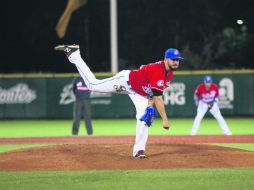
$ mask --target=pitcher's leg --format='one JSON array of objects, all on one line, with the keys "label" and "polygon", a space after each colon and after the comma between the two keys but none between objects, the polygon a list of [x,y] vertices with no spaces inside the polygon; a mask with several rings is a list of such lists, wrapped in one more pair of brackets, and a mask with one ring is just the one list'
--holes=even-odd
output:
[{"label": "pitcher's leg", "polygon": [[81,76],[84,80],[88,88],[91,90],[92,85],[91,84],[96,80],[95,76],[87,65],[81,57],[80,52],[80,50],[76,50],[78,51],[73,52],[68,58],[71,63],[75,64]]},{"label": "pitcher's leg", "polygon": [[148,99],[145,97],[141,96],[137,94],[129,94],[130,97],[135,106],[136,110],[136,117],[137,121],[136,128],[136,132],[135,143],[133,149],[133,156],[135,157],[138,152],[141,151],[145,151],[148,138],[148,126],[143,123],[145,122],[141,122],[140,119],[143,115],[145,112],[145,110],[148,105]]},{"label": "pitcher's leg", "polygon": [[[69,61],[74,64],[75,64],[80,74],[81,75],[90,91],[102,92],[109,93],[124,93],[128,94],[125,91],[126,89],[129,72],[130,71],[122,71],[116,74],[115,76],[100,80],[96,78],[90,69],[81,57],[80,52],[81,51],[77,50],[68,57]],[[126,80],[126,84],[122,85],[124,80],[125,82]]]},{"label": "pitcher's leg", "polygon": [[136,131],[135,143],[133,149],[133,157],[135,157],[139,150],[140,151],[144,151],[144,153],[146,149],[146,145],[148,138],[148,127],[145,123],[138,120],[137,122]]},{"label": "pitcher's leg", "polygon": [[72,44],[71,46],[67,45],[62,45],[55,47],[55,49],[56,50],[64,51],[66,53],[69,60],[72,63],[76,66],[81,76],[84,80],[86,84],[90,91],[105,92],[116,92],[116,90],[117,89],[113,88],[119,86],[119,79],[118,75],[116,78],[116,76],[101,80],[98,80],[87,65],[82,58],[80,53],[79,46],[75,46],[75,48]]}]

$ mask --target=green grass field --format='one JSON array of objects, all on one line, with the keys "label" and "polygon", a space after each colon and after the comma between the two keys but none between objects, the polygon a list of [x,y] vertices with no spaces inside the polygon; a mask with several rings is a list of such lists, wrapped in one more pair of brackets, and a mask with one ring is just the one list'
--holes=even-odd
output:
[{"label": "green grass field", "polygon": [[[0,121],[0,137],[34,137],[57,136],[71,136],[72,120],[16,120],[14,121]],[[135,120],[125,119],[116,119],[112,120],[108,119],[98,119],[93,121],[94,135],[98,136],[127,135],[135,135]],[[170,119],[171,127],[169,131],[162,129],[162,123],[160,119],[156,119],[151,127],[150,126],[149,133],[151,135],[188,135],[191,129],[192,125],[193,119],[182,119]],[[254,134],[254,118],[244,119],[226,119],[229,126],[233,133],[238,135],[245,134]],[[204,135],[214,135],[223,134],[217,123],[215,119],[206,119],[202,121],[200,128],[199,134]],[[84,128],[84,124],[81,122],[80,131],[80,136],[86,135]]]},{"label": "green grass field", "polygon": [[[254,168],[241,168],[229,169],[221,168],[219,169],[176,169],[128,171],[124,170],[100,171],[73,171],[41,172],[37,171],[31,172],[8,172],[0,171],[0,189],[5,190],[18,189],[23,190],[68,189],[72,190],[77,189],[90,189],[97,190],[102,189],[133,190],[137,189],[142,190],[152,189],[189,190],[199,190],[203,189],[214,190],[227,189],[236,190],[240,189],[245,190],[253,189],[254,185]],[[72,120],[51,120],[47,121],[41,120],[33,120],[29,121],[23,120],[18,121],[0,121],[0,138],[15,137],[38,137],[61,136],[70,136]],[[114,120],[93,120],[94,134],[99,136],[108,135],[135,135],[135,120],[121,119]],[[158,118],[149,130],[150,135],[188,135],[192,125],[193,119],[171,119],[171,129],[168,131],[161,129],[161,122]],[[235,119],[225,119],[234,135],[250,134],[254,134],[254,119],[244,119],[239,118]],[[202,121],[199,134],[204,135],[211,135],[222,134],[217,122],[213,119],[206,119]],[[28,144],[26,145],[16,144],[10,145],[0,145],[0,152],[3,152],[19,148],[27,148],[33,146],[46,146],[39,144]],[[241,144],[233,144],[220,144],[219,145],[249,150],[254,152],[254,144],[249,143]],[[80,131],[80,135],[85,135],[84,126],[82,122]]]},{"label": "green grass field", "polygon": [[253,169],[242,168],[244,169],[180,169],[162,170],[118,171],[90,171],[46,172],[0,172],[0,189],[5,190],[59,190],[98,190],[144,190],[159,190],[163,189],[168,190],[216,190],[251,190],[254,186],[254,174]]}]

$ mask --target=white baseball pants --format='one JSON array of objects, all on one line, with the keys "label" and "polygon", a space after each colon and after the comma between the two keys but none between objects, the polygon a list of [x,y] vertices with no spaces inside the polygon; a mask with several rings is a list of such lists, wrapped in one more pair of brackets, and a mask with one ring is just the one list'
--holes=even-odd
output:
[{"label": "white baseball pants", "polygon": [[148,126],[139,120],[144,114],[145,110],[148,105],[148,98],[140,95],[134,92],[131,87],[129,83],[129,76],[130,70],[124,70],[118,73],[114,76],[109,78],[103,79],[102,80],[96,79],[95,75],[94,75],[81,57],[79,49],[68,57],[69,61],[74,64],[77,68],[81,76],[84,80],[86,84],[90,91],[93,91],[107,93],[111,93],[128,94],[136,108],[136,121],[137,119],[136,128],[136,133],[135,144],[133,148],[133,155],[134,157],[139,150],[144,150],[145,152],[146,145],[148,138]]},{"label": "white baseball pants", "polygon": [[[208,110],[208,104],[201,101],[199,101],[199,104],[197,110],[197,115],[196,115],[190,135],[196,135],[200,126],[201,121]],[[219,108],[217,102],[214,102],[214,104],[212,108],[209,111],[215,118],[219,124],[220,127],[225,135],[232,135],[232,133],[226,123],[223,117],[222,116]]]}]

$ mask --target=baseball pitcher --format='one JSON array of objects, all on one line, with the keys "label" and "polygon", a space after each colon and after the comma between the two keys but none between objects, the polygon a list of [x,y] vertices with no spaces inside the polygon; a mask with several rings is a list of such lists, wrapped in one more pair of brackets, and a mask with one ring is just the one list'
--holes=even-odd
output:
[{"label": "baseball pitcher", "polygon": [[138,158],[146,158],[145,150],[148,137],[148,128],[151,126],[156,113],[154,105],[156,106],[157,110],[161,117],[163,122],[163,129],[169,129],[170,125],[165,109],[164,102],[162,97],[164,89],[169,86],[173,76],[173,71],[179,67],[179,63],[182,58],[178,50],[171,48],[166,51],[164,59],[155,63],[141,66],[139,69],[133,70],[123,70],[112,77],[100,80],[96,79],[94,75],[81,57],[79,47],[78,45],[60,45],[55,47],[55,50],[64,51],[66,54],[70,62],[74,64],[87,85],[88,89],[91,91],[109,93],[128,94],[132,101],[136,109],[136,117],[137,121],[136,126],[136,133],[135,144],[133,150],[133,157]]},{"label": "baseball pitcher", "polygon": [[190,135],[196,135],[198,131],[201,121],[208,110],[213,116],[214,116],[219,124],[220,127],[225,135],[232,135],[232,133],[230,130],[221,114],[218,104],[219,91],[217,85],[213,83],[212,77],[210,75],[206,75],[204,78],[204,83],[198,85],[194,93],[194,102],[197,107],[197,112]]}]

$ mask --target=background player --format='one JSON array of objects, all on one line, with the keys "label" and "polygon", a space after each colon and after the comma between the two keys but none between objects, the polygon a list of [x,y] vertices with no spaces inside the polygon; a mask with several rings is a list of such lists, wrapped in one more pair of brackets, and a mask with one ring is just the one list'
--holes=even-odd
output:
[{"label": "background player", "polygon": [[111,93],[128,94],[135,106],[136,110],[136,117],[137,121],[136,126],[136,133],[135,144],[133,150],[133,156],[137,158],[146,158],[145,150],[148,137],[148,128],[151,124],[155,115],[153,105],[155,105],[162,119],[164,129],[169,129],[170,125],[165,109],[164,102],[162,97],[164,89],[169,86],[173,76],[173,71],[179,67],[179,61],[183,59],[177,49],[170,48],[165,53],[164,60],[146,65],[141,66],[138,70],[123,70],[112,77],[100,80],[96,79],[94,75],[81,57],[79,47],[78,45],[60,45],[55,47],[55,50],[64,51],[71,63],[75,64],[80,74],[84,80],[88,88],[92,91]]},{"label": "background player", "polygon": [[196,135],[200,126],[200,123],[204,116],[207,111],[208,111],[215,117],[219,124],[225,135],[232,135],[232,133],[228,127],[223,117],[222,116],[218,106],[218,102],[219,92],[218,87],[217,85],[213,83],[212,77],[210,75],[206,75],[204,78],[204,83],[198,85],[194,93],[194,100],[195,104],[197,107],[197,112],[190,135]]}]

